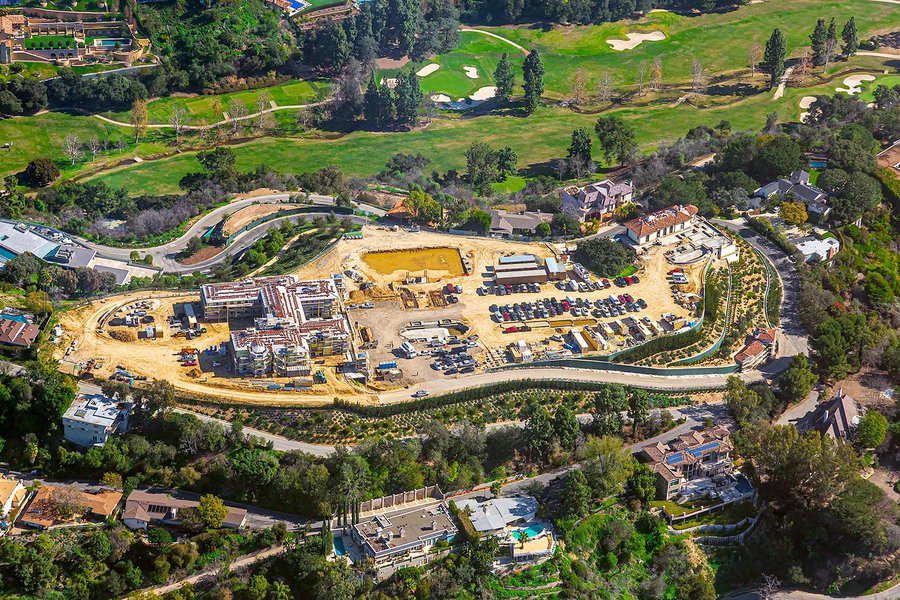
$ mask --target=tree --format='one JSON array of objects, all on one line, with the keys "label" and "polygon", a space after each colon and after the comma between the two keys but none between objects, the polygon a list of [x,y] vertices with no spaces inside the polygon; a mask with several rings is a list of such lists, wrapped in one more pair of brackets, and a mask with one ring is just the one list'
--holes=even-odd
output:
[{"label": "tree", "polygon": [[631,476],[628,479],[628,486],[640,501],[645,504],[652,500],[655,496],[656,492],[655,483],[656,479],[656,475],[650,466],[644,463],[635,463]]},{"label": "tree", "polygon": [[211,494],[206,494],[201,497],[196,508],[197,516],[206,528],[216,529],[221,527],[228,513],[228,509],[220,498]]},{"label": "tree", "polygon": [[561,213],[555,213],[550,223],[550,228],[554,235],[561,236],[567,236],[576,235],[581,232],[581,223],[576,219],[568,215]]},{"label": "tree", "polygon": [[817,378],[813,372],[805,354],[798,354],[793,357],[791,363],[787,369],[783,372],[778,381],[779,386],[789,402],[797,402],[807,397],[811,389]]},{"label": "tree", "polygon": [[507,53],[504,52],[494,71],[494,78],[496,89],[496,97],[503,102],[508,102],[513,92],[515,83],[515,76]]},{"label": "tree", "polygon": [[67,157],[71,160],[71,164],[74,165],[77,160],[82,156],[82,147],[80,141],[77,136],[70,134],[66,136],[64,143],[64,151]]},{"label": "tree", "polygon": [[855,55],[859,48],[859,43],[857,27],[855,20],[855,17],[852,16],[843,28],[841,36],[843,41],[842,50],[843,54],[848,58]]},{"label": "tree", "polygon": [[121,474],[113,472],[106,472],[101,478],[100,483],[104,486],[111,488],[115,490],[123,490],[123,480]]},{"label": "tree", "polygon": [[552,423],[553,431],[561,447],[569,452],[574,451],[576,443],[580,434],[580,424],[574,412],[567,406],[563,405],[558,408],[554,415]]},{"label": "tree", "polygon": [[774,29],[766,44],[763,62],[764,66],[770,77],[770,88],[774,88],[785,71],[786,46],[784,37],[779,28]]},{"label": "tree", "polygon": [[497,175],[497,163],[496,156],[494,152],[486,142],[473,142],[465,153],[467,168],[467,176],[470,186],[476,189],[480,189],[494,181]]},{"label": "tree", "polygon": [[572,80],[572,89],[571,100],[576,105],[583,105],[586,99],[586,82],[585,84],[586,76],[584,70],[579,68],[575,73]]},{"label": "tree", "polygon": [[823,71],[827,69],[827,66],[831,61],[833,57],[837,42],[836,23],[834,18],[832,17],[826,34],[825,51]]},{"label": "tree", "polygon": [[132,104],[130,114],[130,122],[135,134],[135,144],[138,144],[148,127],[148,111],[146,101],[142,99],[135,99]]},{"label": "tree", "polygon": [[571,142],[568,151],[568,158],[570,162],[577,160],[586,165],[592,161],[591,150],[592,143],[590,134],[586,128],[578,128],[572,131]]},{"label": "tree", "polygon": [[648,394],[644,389],[636,388],[629,394],[628,405],[628,415],[636,427],[646,423],[649,417],[650,403],[650,399]]},{"label": "tree", "polygon": [[615,115],[607,117],[599,117],[595,125],[595,132],[599,140],[604,155],[604,159],[609,165],[613,157],[621,164],[628,164],[633,160],[637,152],[637,144],[635,140],[634,126]]},{"label": "tree", "polygon": [[151,415],[160,412],[164,414],[171,410],[175,405],[175,388],[170,382],[163,380],[153,380],[149,387],[141,393],[144,406]]},{"label": "tree", "polygon": [[516,152],[509,146],[506,146],[497,151],[496,155],[497,165],[497,172],[501,180],[505,180],[507,176],[513,173],[517,170],[518,157]]},{"label": "tree", "polygon": [[635,251],[628,246],[623,245],[606,238],[592,238],[579,243],[572,257],[590,270],[602,277],[612,277],[634,262],[636,255]]},{"label": "tree", "polygon": [[397,119],[400,123],[415,126],[418,122],[418,113],[423,97],[419,84],[418,78],[411,69],[408,73],[399,75],[397,81],[397,85],[394,91],[396,99],[395,102]]},{"label": "tree", "polygon": [[540,222],[535,229],[535,235],[540,238],[546,238],[550,237],[552,232],[551,228],[550,223],[546,222]]},{"label": "tree", "polygon": [[477,208],[472,208],[469,213],[469,217],[464,225],[464,229],[484,233],[490,230],[491,220],[491,214]]},{"label": "tree", "polygon": [[827,38],[826,27],[824,18],[819,18],[812,34],[809,36],[811,41],[813,57],[813,64],[816,66],[822,66],[825,64],[826,44]]},{"label": "tree", "polygon": [[622,428],[621,413],[627,408],[627,394],[624,387],[620,384],[609,384],[602,387],[595,395],[595,401],[593,417],[595,431],[599,436],[618,435]]},{"label": "tree", "polygon": [[623,445],[621,438],[612,436],[606,436],[600,437],[590,436],[579,450],[577,457],[581,464],[581,468],[595,498],[603,498],[621,493],[625,484],[633,470],[634,462],[630,449]]},{"label": "tree", "polygon": [[648,67],[647,61],[640,61],[638,68],[637,76],[636,78],[638,95],[643,97],[644,93],[644,88],[647,75]]},{"label": "tree", "polygon": [[176,143],[178,142],[181,134],[187,121],[188,112],[181,104],[177,104],[172,108],[172,113],[169,119],[169,123],[174,128]]},{"label": "tree", "polygon": [[229,103],[228,108],[228,120],[231,125],[231,131],[232,135],[237,135],[241,128],[243,122],[249,114],[249,110],[245,103],[236,99],[232,99]]},{"label": "tree", "polygon": [[692,62],[692,92],[699,93],[705,89],[706,83],[706,79],[704,69],[702,63],[699,58],[695,57]]},{"label": "tree", "polygon": [[748,64],[750,68],[751,77],[755,77],[758,66],[762,58],[763,50],[758,40],[755,38],[748,53]]},{"label": "tree", "polygon": [[584,474],[580,468],[573,468],[566,476],[562,495],[561,512],[564,517],[569,518],[580,518],[585,516],[589,513],[590,505],[591,491],[588,485]]},{"label": "tree", "polygon": [[547,410],[537,402],[533,400],[523,407],[519,417],[526,422],[523,428],[523,438],[528,455],[528,460],[531,461],[533,457],[539,460],[545,459],[551,448],[554,431]]},{"label": "tree", "polygon": [[608,71],[604,71],[600,78],[598,85],[598,98],[600,102],[610,102],[612,99],[614,90],[611,76]]},{"label": "tree", "polygon": [[102,145],[99,139],[93,138],[88,141],[87,146],[91,154],[91,161],[95,160],[97,154],[101,148]]},{"label": "tree", "polygon": [[787,222],[796,225],[801,225],[807,221],[808,217],[806,206],[802,201],[783,201],[779,209],[779,215]]},{"label": "tree", "polygon": [[544,67],[537,49],[530,51],[523,64],[524,92],[524,100],[526,112],[532,114],[539,104],[544,90]]},{"label": "tree", "polygon": [[717,596],[710,573],[706,570],[686,575],[677,580],[677,589],[676,600],[716,600]]},{"label": "tree", "polygon": [[45,187],[57,179],[60,175],[60,171],[55,162],[48,158],[38,158],[29,162],[25,169],[24,176],[25,180],[33,187]]},{"label": "tree", "polygon": [[880,413],[870,407],[859,421],[854,441],[857,447],[864,449],[871,448],[878,448],[884,441],[888,427],[887,419]]},{"label": "tree", "polygon": [[653,91],[658,91],[662,88],[663,74],[663,64],[661,56],[657,56],[653,62],[650,71],[650,86]]},{"label": "tree", "polygon": [[23,108],[22,104],[16,96],[11,91],[4,89],[0,89],[0,114],[15,115],[23,113]]}]

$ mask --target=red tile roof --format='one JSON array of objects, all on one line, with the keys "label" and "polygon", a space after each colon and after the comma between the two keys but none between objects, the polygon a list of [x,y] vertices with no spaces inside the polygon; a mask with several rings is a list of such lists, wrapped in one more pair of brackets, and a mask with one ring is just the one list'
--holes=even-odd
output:
[{"label": "red tile roof", "polygon": [[687,205],[673,205],[666,208],[629,221],[625,223],[625,227],[633,232],[640,238],[654,233],[665,228],[690,221],[698,212],[698,207],[689,204]]},{"label": "red tile roof", "polygon": [[20,322],[16,320],[0,317],[0,343],[15,346],[27,347],[34,343],[34,342],[40,332],[39,326],[33,324]]}]

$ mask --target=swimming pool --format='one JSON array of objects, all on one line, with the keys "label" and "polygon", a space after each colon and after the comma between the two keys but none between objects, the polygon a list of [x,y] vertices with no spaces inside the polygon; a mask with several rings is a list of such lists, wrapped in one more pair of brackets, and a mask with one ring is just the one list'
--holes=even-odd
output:
[{"label": "swimming pool", "polygon": [[23,315],[10,314],[4,313],[0,313],[0,317],[2,317],[6,319],[23,323],[27,323],[29,322],[28,318]]},{"label": "swimming pool", "polygon": [[342,556],[346,555],[346,549],[343,540],[342,536],[334,536],[334,551],[337,556]]},{"label": "swimming pool", "polygon": [[527,534],[529,540],[535,538],[545,531],[545,527],[539,523],[535,523],[530,525],[524,529],[519,529],[513,532],[513,537],[518,540],[522,538],[524,534]]},{"label": "swimming pool", "polygon": [[828,163],[824,161],[815,160],[809,162],[809,166],[812,168],[819,169],[823,169],[827,168],[828,164]]},{"label": "swimming pool", "polygon": [[101,39],[94,39],[94,47],[115,47],[117,43],[122,47],[130,45],[132,40],[127,38],[105,38]]}]

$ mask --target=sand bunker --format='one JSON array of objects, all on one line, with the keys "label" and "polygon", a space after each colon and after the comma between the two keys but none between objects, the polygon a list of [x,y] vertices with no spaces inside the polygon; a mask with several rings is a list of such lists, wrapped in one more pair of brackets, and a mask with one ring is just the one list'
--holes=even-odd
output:
[{"label": "sand bunker", "polygon": [[802,111],[800,114],[800,122],[805,123],[809,115],[807,111],[810,107],[816,101],[816,97],[812,96],[804,96],[800,101],[799,106]]},{"label": "sand bunker", "polygon": [[475,92],[470,96],[471,100],[480,101],[486,100],[492,98],[496,95],[497,88],[493,86],[488,86],[481,88]]},{"label": "sand bunker", "polygon": [[433,73],[439,69],[441,65],[434,63],[426,65],[417,71],[416,74],[419,77],[425,77]]},{"label": "sand bunker", "polygon": [[472,79],[478,79],[478,72],[476,67],[470,66],[463,66],[466,76]]},{"label": "sand bunker", "polygon": [[614,50],[621,51],[633,49],[645,41],[660,41],[666,38],[665,34],[661,31],[655,31],[648,33],[630,33],[626,34],[627,40],[615,39],[606,40]]},{"label": "sand bunker", "polygon": [[846,87],[840,87],[836,88],[836,92],[844,92],[851,96],[859,94],[863,91],[859,84],[865,81],[874,81],[876,76],[865,74],[860,75],[852,75],[845,78],[843,82]]},{"label": "sand bunker", "polygon": [[437,103],[444,103],[451,102],[451,98],[444,94],[431,94],[430,99]]}]

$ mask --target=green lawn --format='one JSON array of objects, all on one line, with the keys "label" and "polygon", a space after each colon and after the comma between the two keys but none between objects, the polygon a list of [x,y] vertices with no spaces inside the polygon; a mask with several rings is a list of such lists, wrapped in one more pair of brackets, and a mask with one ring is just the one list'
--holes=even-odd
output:
[{"label": "green lawn", "polygon": [[[624,21],[593,26],[540,28],[531,26],[490,28],[493,32],[529,48],[536,48],[541,52],[546,72],[545,86],[548,97],[567,97],[571,92],[572,77],[579,68],[585,71],[588,91],[594,90],[603,72],[609,72],[616,86],[634,85],[641,61],[651,62],[658,56],[662,56],[664,81],[669,83],[690,81],[693,58],[700,59],[707,73],[718,74],[747,68],[749,50],[756,41],[763,45],[776,26],[785,34],[789,55],[798,56],[809,46],[808,36],[819,17],[835,17],[839,28],[852,16],[856,17],[861,39],[878,32],[894,31],[900,26],[900,12],[895,5],[869,0],[783,0],[751,4],[730,12],[708,14],[697,17],[682,16],[671,13],[652,13],[637,21]],[[613,51],[606,40],[614,38],[623,39],[627,32],[648,32],[659,30],[667,35],[667,40],[644,42],[632,50]]]},{"label": "green lawn", "polygon": [[[227,111],[232,101],[238,101],[245,105],[250,113],[257,112],[257,98],[266,93],[270,100],[281,106],[305,104],[317,101],[326,95],[329,89],[329,83],[324,80],[294,80],[268,88],[217,95],[204,95],[189,97],[169,97],[151,101],[148,106],[148,118],[150,123],[168,123],[174,107],[181,104],[187,110],[189,123],[194,124],[204,121],[208,123],[224,120],[223,112]],[[128,123],[130,116],[129,111],[105,112],[106,117]]]},{"label": "green lawn", "polygon": [[[453,116],[435,121],[429,127],[409,132],[375,133],[360,131],[335,139],[266,138],[235,146],[239,169],[250,169],[264,163],[284,172],[297,173],[331,164],[339,165],[347,175],[368,176],[377,173],[392,154],[421,152],[433,161],[431,167],[441,170],[465,168],[464,152],[474,140],[488,140],[494,148],[509,145],[519,154],[519,168],[534,172],[551,173],[549,161],[565,156],[572,129],[578,126],[592,128],[598,116],[574,113],[565,108],[544,107],[528,118],[502,112],[476,118]],[[635,124],[639,144],[647,152],[662,142],[674,140],[696,125],[715,123],[727,118],[735,129],[763,127],[766,113],[777,112],[783,120],[795,120],[799,113],[798,102],[803,95],[827,93],[834,86],[804,89],[787,89],[781,101],[772,101],[770,91],[731,105],[700,109],[682,104],[620,109],[613,112]],[[136,165],[99,176],[110,184],[127,186],[134,194],[150,192],[167,193],[177,191],[177,181],[186,173],[200,169],[192,153],[184,153],[174,157]]]},{"label": "green lawn", "polygon": [[879,85],[883,85],[889,87],[900,85],[900,75],[895,74],[893,75],[877,75],[875,81],[864,82],[862,86],[863,88],[863,92],[859,97],[861,101],[869,103],[874,101],[874,91]]}]

